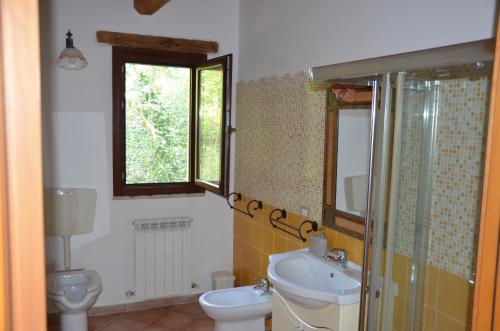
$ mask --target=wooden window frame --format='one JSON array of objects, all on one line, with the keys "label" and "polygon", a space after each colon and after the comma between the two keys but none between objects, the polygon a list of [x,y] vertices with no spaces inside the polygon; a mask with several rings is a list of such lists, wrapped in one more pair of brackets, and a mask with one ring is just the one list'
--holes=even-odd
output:
[{"label": "wooden window frame", "polygon": [[[226,134],[229,124],[227,118],[230,117],[231,71],[224,70],[224,80],[228,83],[224,90],[224,103],[222,136],[223,142],[221,160],[221,182],[219,188],[210,187],[203,182],[196,180],[197,163],[197,122],[197,77],[198,69],[218,63],[223,63],[225,69],[230,66],[231,55],[207,61],[207,54],[178,53],[146,49],[119,47],[113,47],[112,54],[113,98],[113,196],[141,196],[202,193],[206,189],[221,195],[227,194],[228,186],[229,138]],[[185,67],[191,69],[189,147],[189,181],[180,183],[152,183],[126,184],[125,126],[125,72],[124,67],[126,63],[131,63]]]},{"label": "wooden window frame", "polygon": [[[231,120],[231,102],[232,72],[231,68],[232,62],[232,55],[211,59],[202,64],[197,66],[195,71],[196,81],[196,96],[199,96],[200,84],[201,80],[199,74],[201,70],[219,65],[222,65],[223,71],[223,81],[226,85],[223,90],[222,121],[221,139],[222,143],[221,150],[220,181],[218,187],[209,182],[199,179],[200,175],[199,158],[199,144],[195,142],[199,141],[200,122],[196,116],[195,131],[195,137],[194,135],[196,156],[194,165],[195,171],[195,184],[205,189],[222,196],[228,196],[229,185],[230,136]],[[195,111],[199,108],[199,98],[196,98]]]}]

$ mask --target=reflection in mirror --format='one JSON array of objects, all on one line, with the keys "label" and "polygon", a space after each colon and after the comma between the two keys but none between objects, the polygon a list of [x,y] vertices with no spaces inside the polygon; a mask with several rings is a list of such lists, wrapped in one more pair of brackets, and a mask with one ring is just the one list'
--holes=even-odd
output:
[{"label": "reflection in mirror", "polygon": [[336,199],[336,210],[357,216],[364,216],[367,196],[368,182],[369,146],[370,122],[370,109],[340,109],[338,116],[337,158]]}]

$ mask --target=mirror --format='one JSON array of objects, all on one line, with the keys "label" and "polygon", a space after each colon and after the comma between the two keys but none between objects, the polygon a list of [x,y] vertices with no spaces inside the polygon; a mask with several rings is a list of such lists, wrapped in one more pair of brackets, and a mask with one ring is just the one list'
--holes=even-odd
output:
[{"label": "mirror", "polygon": [[338,123],[336,169],[336,196],[335,207],[337,211],[354,216],[364,217],[366,206],[368,183],[369,161],[370,116],[371,110],[366,109],[338,109]]},{"label": "mirror", "polygon": [[364,229],[364,218],[368,186],[369,148],[371,107],[371,88],[366,86],[359,86],[332,84],[327,91],[325,155],[324,188],[323,215],[323,224],[327,226],[359,238],[363,237]]}]

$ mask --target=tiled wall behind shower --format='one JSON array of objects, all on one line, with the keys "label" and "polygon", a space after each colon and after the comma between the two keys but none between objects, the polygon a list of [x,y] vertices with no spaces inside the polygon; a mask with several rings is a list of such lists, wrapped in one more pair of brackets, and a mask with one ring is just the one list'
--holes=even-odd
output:
[{"label": "tiled wall behind shower", "polygon": [[[465,278],[471,277],[475,250],[475,237],[480,208],[481,189],[489,89],[489,80],[484,77],[477,79],[453,79],[441,81],[439,87],[438,119],[436,139],[436,149],[433,158],[433,185],[432,192],[422,192],[432,196],[431,207],[427,262],[434,266]],[[421,121],[415,120],[418,116],[422,116],[424,92],[407,92],[405,96],[404,121],[402,144],[402,159],[401,172],[406,174],[400,178],[400,186],[396,248],[396,252],[408,257],[412,256],[415,233],[415,219],[420,156],[423,149],[421,145]]]}]

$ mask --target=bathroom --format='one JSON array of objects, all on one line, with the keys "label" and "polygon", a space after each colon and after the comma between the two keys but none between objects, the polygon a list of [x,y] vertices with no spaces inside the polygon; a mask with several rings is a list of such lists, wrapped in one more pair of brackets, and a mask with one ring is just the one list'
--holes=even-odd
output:
[{"label": "bathroom", "polygon": [[[43,325],[24,326],[12,318],[5,330],[255,330],[453,330],[485,330],[480,321],[492,306],[481,299],[476,271],[490,270],[496,252],[480,258],[485,228],[487,183],[484,171],[488,159],[490,98],[495,50],[489,46],[496,34],[497,7],[494,0],[400,2],[395,0],[371,1],[228,0],[108,1],[46,0],[38,2],[39,56],[41,111],[41,161],[46,223],[40,229],[44,244],[33,251],[42,253],[43,301],[36,313],[43,317]],[[201,113],[195,84],[187,84],[187,120],[192,128],[177,134],[186,138],[180,170],[186,180],[178,180],[164,190],[161,182],[147,186],[127,182],[120,174],[130,171],[126,153],[117,149],[131,142],[121,129],[120,104],[130,90],[125,81],[137,61],[163,65],[157,44],[168,41],[154,36],[210,49],[173,64],[192,68],[191,82],[213,65],[223,69],[220,98],[224,103],[217,180],[202,180],[196,140],[201,132],[190,122]],[[319,272],[355,285],[355,290],[342,290],[328,306],[300,303],[298,287],[286,287],[277,266],[288,252],[301,261],[285,271],[291,280],[322,283],[323,278],[307,278],[309,258],[317,258]],[[218,311],[210,310],[211,290],[225,287],[229,297],[238,298],[238,287],[257,291],[261,306],[250,324],[226,324]],[[65,293],[53,288],[65,269],[91,279],[83,304],[71,311],[56,303]],[[52,222],[58,215],[54,200],[66,194],[80,197],[79,221],[88,223],[86,229],[64,234]],[[88,65],[69,71],[56,61],[67,46],[67,31]],[[158,288],[159,274],[149,270],[171,271],[160,254],[172,254],[174,289]],[[386,71],[377,71],[371,59],[409,53],[406,63],[423,62],[421,67],[408,67],[386,58]],[[141,13],[140,3],[150,3],[157,7],[153,12]],[[383,221],[372,227],[366,225],[367,208],[370,218]],[[311,244],[322,254],[305,256]],[[293,311],[288,325],[283,315],[287,309]],[[173,250],[156,248],[173,242]],[[120,74],[120,64],[127,68],[127,76]],[[243,308],[239,318],[252,314]],[[441,53],[425,53],[442,46]],[[490,48],[483,52],[482,42]]]}]

